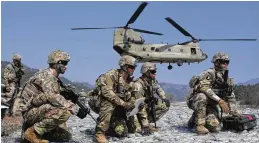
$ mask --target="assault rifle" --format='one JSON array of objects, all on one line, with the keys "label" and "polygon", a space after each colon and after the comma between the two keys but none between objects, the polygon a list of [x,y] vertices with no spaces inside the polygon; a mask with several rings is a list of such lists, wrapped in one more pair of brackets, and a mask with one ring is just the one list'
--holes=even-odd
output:
[{"label": "assault rifle", "polygon": [[[92,119],[96,122],[98,121],[91,115],[89,111],[90,111],[89,109],[82,100],[83,99],[80,99],[79,95],[74,92],[72,87],[68,86],[66,86],[62,84],[61,86],[65,89],[62,91],[61,91],[61,95],[62,95],[66,98],[64,99],[70,100],[74,103],[78,105],[80,108],[81,109],[85,112],[89,112],[88,115],[91,116]],[[65,93],[62,94],[62,92],[63,92]]]},{"label": "assault rifle", "polygon": [[229,80],[228,72],[230,71],[226,70],[224,73],[223,78],[224,82],[223,80],[223,84],[221,84],[220,89],[223,89],[221,91],[223,92],[219,94],[222,96],[224,96],[220,98],[223,98],[227,96],[231,96],[231,95],[233,91],[233,87],[232,86],[234,85],[230,85]]},{"label": "assault rifle", "polygon": [[157,102],[157,98],[154,97],[153,87],[152,86],[148,86],[148,89],[149,93],[145,102],[147,103],[149,110],[151,113],[152,118],[154,121],[155,127],[156,129],[156,121],[155,117],[156,117],[155,105]]}]

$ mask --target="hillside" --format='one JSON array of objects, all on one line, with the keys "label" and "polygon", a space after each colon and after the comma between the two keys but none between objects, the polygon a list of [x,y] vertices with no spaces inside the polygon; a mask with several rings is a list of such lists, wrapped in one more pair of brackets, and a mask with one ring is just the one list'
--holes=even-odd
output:
[{"label": "hillside", "polygon": [[175,100],[178,101],[184,101],[184,96],[187,94],[190,89],[188,85],[176,84],[171,83],[167,83],[161,82],[160,84],[162,88],[163,88],[166,93],[173,94],[175,96]]},{"label": "hillside", "polygon": [[[89,83],[83,82],[73,82],[68,79],[64,77],[60,77],[61,80],[66,84],[70,84],[76,87],[75,91],[78,92],[80,92],[83,88],[85,91],[89,91],[92,87]],[[22,79],[21,81],[21,85],[23,85],[23,84],[26,80],[32,76],[38,71],[40,70],[32,68],[31,68],[25,65],[24,64],[25,70],[25,74]],[[2,74],[3,76],[3,71],[7,64],[11,63],[6,61],[1,61],[1,66]]]},{"label": "hillside", "polygon": [[254,85],[258,83],[259,83],[259,78],[253,78],[255,79],[251,79],[245,82],[237,84],[240,85],[248,85],[251,84],[249,85]]}]

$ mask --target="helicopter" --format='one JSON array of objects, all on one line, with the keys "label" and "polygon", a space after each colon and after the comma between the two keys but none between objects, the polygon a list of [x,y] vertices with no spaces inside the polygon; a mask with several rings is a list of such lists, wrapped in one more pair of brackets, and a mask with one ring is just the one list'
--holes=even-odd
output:
[{"label": "helicopter", "polygon": [[173,68],[171,64],[175,64],[175,63],[179,66],[183,66],[183,63],[188,63],[188,64],[197,62],[200,63],[208,58],[207,54],[202,51],[199,46],[199,41],[231,41],[229,40],[238,41],[253,41],[257,39],[197,39],[190,34],[174,21],[169,17],[165,18],[166,20],[183,34],[187,36],[192,38],[192,40],[186,42],[174,44],[146,44],[144,39],[141,37],[140,33],[143,33],[155,35],[159,35],[159,36],[163,35],[162,33],[154,32],[141,29],[133,28],[129,27],[129,25],[134,23],[139,16],[147,5],[147,2],[142,2],[135,12],[131,17],[125,26],[115,27],[91,28],[71,28],[71,30],[78,30],[101,29],[117,29],[114,31],[113,48],[120,56],[129,55],[135,57],[140,63],[144,62],[163,63],[169,63],[168,68],[170,70]]}]

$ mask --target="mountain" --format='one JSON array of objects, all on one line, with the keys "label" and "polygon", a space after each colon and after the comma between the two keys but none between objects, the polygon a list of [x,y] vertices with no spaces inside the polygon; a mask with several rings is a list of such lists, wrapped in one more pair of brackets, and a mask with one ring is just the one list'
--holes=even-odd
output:
[{"label": "mountain", "polygon": [[[88,83],[84,82],[73,82],[66,78],[61,76],[60,79],[66,84],[70,84],[74,86],[75,86],[75,90],[76,92],[80,92],[83,88],[84,90],[85,91],[89,91],[93,86]],[[24,85],[22,84],[37,72],[40,70],[38,69],[31,68],[25,65],[24,66],[25,70],[25,74],[22,79],[21,81],[21,85]],[[3,77],[3,72],[4,68],[11,62],[5,61],[1,61],[1,65],[2,75]]]},{"label": "mountain", "polygon": [[259,83],[259,78],[253,78],[255,79],[251,79],[245,82],[237,84],[240,85],[248,85],[251,84],[249,85],[254,85],[258,83]]},{"label": "mountain", "polygon": [[161,82],[160,84],[162,88],[163,88],[166,93],[169,93],[174,95],[176,99],[176,101],[184,101],[185,99],[184,100],[185,95],[189,92],[190,89],[188,85],[179,84],[167,83]]}]

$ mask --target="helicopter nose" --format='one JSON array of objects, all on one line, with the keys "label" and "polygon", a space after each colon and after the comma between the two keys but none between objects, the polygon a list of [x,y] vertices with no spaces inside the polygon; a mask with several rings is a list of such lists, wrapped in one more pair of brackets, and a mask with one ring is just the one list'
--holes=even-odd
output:
[{"label": "helicopter nose", "polygon": [[203,54],[204,59],[205,61],[208,57],[208,55],[204,53]]}]

